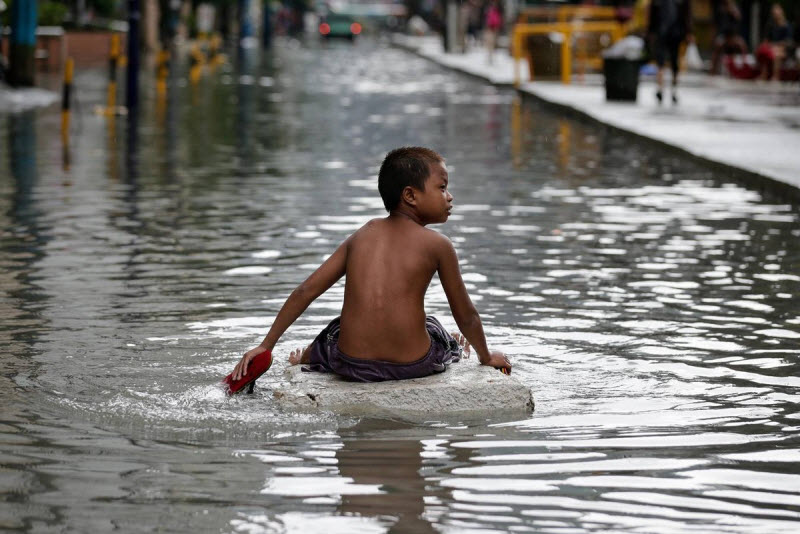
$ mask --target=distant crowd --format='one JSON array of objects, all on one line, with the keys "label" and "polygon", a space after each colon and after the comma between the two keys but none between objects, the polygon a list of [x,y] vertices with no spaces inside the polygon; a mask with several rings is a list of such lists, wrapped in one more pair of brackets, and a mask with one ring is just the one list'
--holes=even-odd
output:
[{"label": "distant crowd", "polygon": [[778,3],[772,4],[767,21],[761,32],[761,41],[752,52],[755,59],[755,65],[734,61],[734,59],[748,56],[751,52],[746,41],[741,34],[743,17],[738,3],[734,0],[716,0],[714,12],[714,19],[717,30],[713,48],[711,70],[711,74],[719,74],[723,65],[723,57],[728,56],[727,68],[734,76],[776,80],[789,77],[796,77],[800,62],[800,51],[797,46],[800,41],[800,5],[794,6],[795,25],[790,22],[782,5]]},{"label": "distant crowd", "polygon": [[[759,78],[765,80],[797,80],[800,74],[800,1],[778,2],[746,2],[747,12],[743,14],[739,0],[710,0],[714,27],[714,36],[710,50],[710,74],[719,74],[724,70],[733,76],[741,78]],[[445,49],[456,53],[483,43],[488,48],[490,58],[498,37],[505,30],[510,30],[509,23],[514,23],[515,13],[504,13],[505,2],[494,0],[463,0],[455,4],[457,12],[448,14],[446,1],[423,0],[419,5],[419,11],[412,14],[407,26],[412,33],[425,33],[430,29],[442,35]],[[692,0],[618,0],[610,2],[619,9],[621,21],[625,13],[629,17],[641,14],[648,50],[652,59],[658,61],[664,55],[671,63],[672,48],[694,43],[691,15],[694,8]],[[457,20],[455,35],[448,35],[448,16]],[[596,5],[601,2],[586,0],[585,5]]]}]

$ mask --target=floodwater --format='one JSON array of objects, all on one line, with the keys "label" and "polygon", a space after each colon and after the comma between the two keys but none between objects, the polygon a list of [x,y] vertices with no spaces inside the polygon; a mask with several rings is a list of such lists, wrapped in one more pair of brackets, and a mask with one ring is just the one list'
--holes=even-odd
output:
[{"label": "floodwater", "polygon": [[[78,72],[78,100],[68,150],[61,149],[59,106],[0,116],[0,466],[0,530],[36,532],[527,532],[797,532],[800,527],[800,316],[795,300],[800,292],[800,223],[797,206],[733,182],[718,171],[593,125],[568,120],[482,82],[450,72],[402,51],[365,39],[353,45],[278,42],[272,55],[242,68],[223,66],[191,85],[180,70],[164,99],[144,80],[142,111],[134,126],[93,113],[105,97],[105,68]],[[226,399],[216,384],[262,336],[287,294],[347,235],[383,211],[376,189],[376,171],[386,151],[403,144],[429,145],[447,156],[456,208],[450,221],[440,227],[458,248],[465,279],[484,320],[490,344],[510,354],[515,376],[533,389],[537,410],[527,419],[450,420],[432,412],[424,424],[290,413],[273,407],[268,386],[284,365],[278,362],[252,395]],[[276,347],[279,355],[307,342],[339,311],[343,289],[337,285],[310,308]],[[434,280],[426,308],[453,327],[443,292]]]}]

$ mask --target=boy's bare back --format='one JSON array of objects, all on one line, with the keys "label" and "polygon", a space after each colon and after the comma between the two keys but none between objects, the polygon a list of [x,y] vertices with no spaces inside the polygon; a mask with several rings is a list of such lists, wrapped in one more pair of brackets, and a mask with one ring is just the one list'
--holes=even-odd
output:
[{"label": "boy's bare back", "polygon": [[422,358],[428,351],[431,342],[425,326],[424,296],[430,282],[439,267],[444,250],[449,244],[446,238],[403,215],[391,215],[387,218],[372,220],[349,238],[346,244],[346,279],[339,345],[342,352],[361,358],[405,363]]}]

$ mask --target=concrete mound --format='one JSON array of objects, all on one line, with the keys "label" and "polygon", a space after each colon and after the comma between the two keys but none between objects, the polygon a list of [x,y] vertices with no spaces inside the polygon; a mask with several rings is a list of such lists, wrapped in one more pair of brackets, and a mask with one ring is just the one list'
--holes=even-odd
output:
[{"label": "concrete mound", "polygon": [[473,361],[463,361],[451,365],[446,372],[418,379],[372,383],[363,383],[348,381],[332,373],[303,372],[300,365],[287,368],[285,372],[285,381],[273,388],[273,395],[279,406],[300,411],[329,411],[340,415],[359,416],[394,417],[417,420],[432,420],[455,416],[461,417],[504,416],[529,413],[535,408],[531,390],[512,376],[504,374],[493,368],[479,365]]}]

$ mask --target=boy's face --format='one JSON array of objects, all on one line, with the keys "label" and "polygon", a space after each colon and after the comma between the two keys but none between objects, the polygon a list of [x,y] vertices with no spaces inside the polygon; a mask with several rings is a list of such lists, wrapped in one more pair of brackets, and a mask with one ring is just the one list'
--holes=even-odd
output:
[{"label": "boy's face", "polygon": [[448,173],[445,165],[442,161],[430,166],[430,173],[425,182],[425,186],[424,191],[417,191],[417,209],[425,224],[446,222],[451,212],[453,197],[448,191],[449,179]]}]

